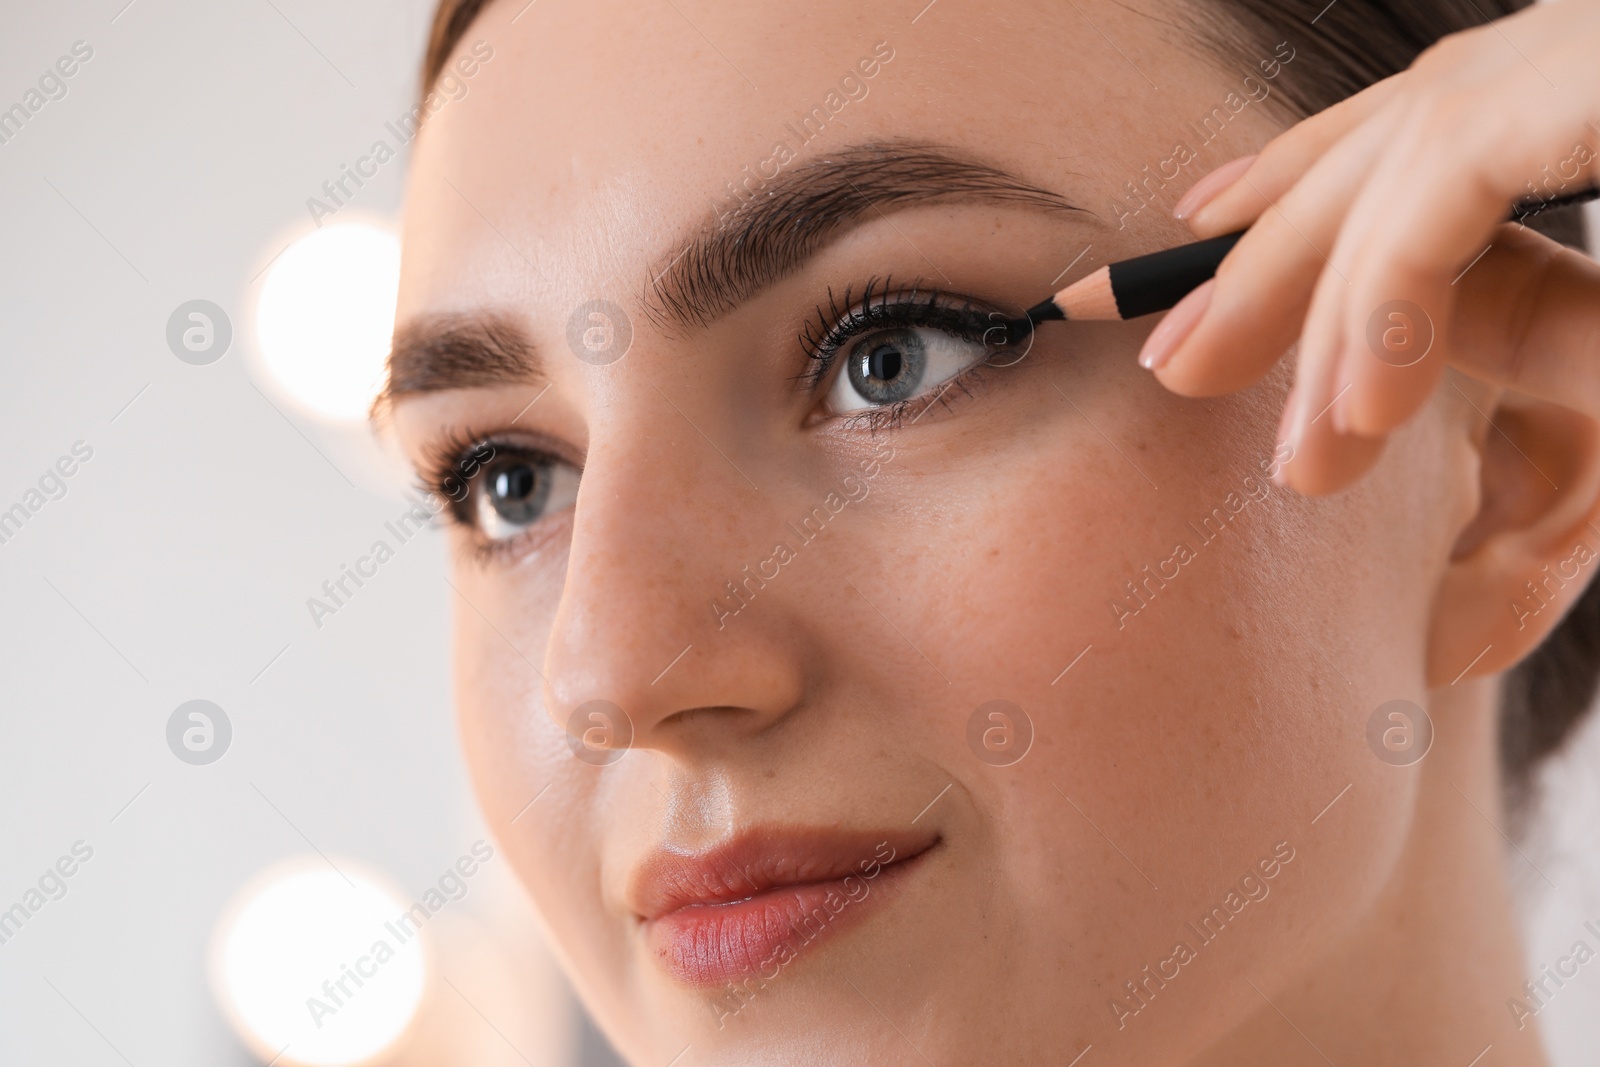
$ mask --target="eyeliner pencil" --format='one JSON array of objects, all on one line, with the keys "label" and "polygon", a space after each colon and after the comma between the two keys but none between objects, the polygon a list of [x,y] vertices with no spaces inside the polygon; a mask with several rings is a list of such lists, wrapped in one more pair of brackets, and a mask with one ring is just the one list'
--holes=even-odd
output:
[{"label": "eyeliner pencil", "polygon": [[[1076,282],[1024,312],[1026,317],[1007,324],[1019,337],[1031,332],[1035,323],[1057,320],[1127,320],[1170,309],[1185,296],[1213,277],[1217,268],[1246,231],[1241,231],[1109,264]],[[1600,198],[1600,187],[1591,187],[1550,200],[1536,199],[1517,202],[1507,219],[1518,224],[1547,210],[1579,204]]]}]

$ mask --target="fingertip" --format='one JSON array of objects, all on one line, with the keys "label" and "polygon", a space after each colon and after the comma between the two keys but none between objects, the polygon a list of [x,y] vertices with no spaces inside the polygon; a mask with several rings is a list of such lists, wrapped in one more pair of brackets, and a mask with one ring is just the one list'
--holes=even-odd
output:
[{"label": "fingertip", "polygon": [[1192,291],[1169,310],[1145,341],[1138,358],[1139,364],[1147,370],[1158,371],[1168,364],[1186,339],[1192,334],[1209,308],[1216,289],[1216,280],[1212,278]]},{"label": "fingertip", "polygon": [[1202,178],[1180,199],[1173,211],[1174,217],[1181,221],[1187,221],[1242,177],[1259,156],[1252,154],[1225,163]]},{"label": "fingertip", "polygon": [[1281,465],[1274,480],[1280,485],[1308,497],[1332,495],[1352,485],[1376,465],[1387,443],[1387,437],[1368,437],[1340,434],[1329,425],[1308,427],[1294,448],[1293,456]]}]

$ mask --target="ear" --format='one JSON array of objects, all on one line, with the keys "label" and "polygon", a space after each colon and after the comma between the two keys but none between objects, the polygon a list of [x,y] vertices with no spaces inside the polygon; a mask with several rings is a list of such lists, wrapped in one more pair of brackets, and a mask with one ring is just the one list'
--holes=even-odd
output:
[{"label": "ear", "polygon": [[1480,456],[1478,509],[1460,535],[1436,596],[1429,637],[1427,681],[1430,688],[1449,685],[1462,678],[1493,674],[1508,669],[1534,650],[1554,629],[1600,567],[1600,423],[1578,412],[1510,392],[1479,392],[1487,388],[1475,383],[1493,426],[1471,436]]}]

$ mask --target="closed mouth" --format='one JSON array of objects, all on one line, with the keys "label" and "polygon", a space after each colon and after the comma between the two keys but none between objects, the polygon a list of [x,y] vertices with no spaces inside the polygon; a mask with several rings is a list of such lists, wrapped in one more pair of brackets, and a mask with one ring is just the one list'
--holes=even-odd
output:
[{"label": "closed mouth", "polygon": [[821,938],[834,935],[861,920],[920,865],[919,861],[941,841],[938,834],[768,827],[745,832],[714,848],[694,853],[660,849],[641,865],[632,883],[631,902],[652,953],[670,975],[692,986],[715,985],[755,975],[771,978]]}]

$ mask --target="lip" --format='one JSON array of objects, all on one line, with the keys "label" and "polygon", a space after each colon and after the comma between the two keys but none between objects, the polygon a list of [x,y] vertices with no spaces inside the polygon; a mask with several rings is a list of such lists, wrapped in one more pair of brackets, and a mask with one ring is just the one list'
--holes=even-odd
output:
[{"label": "lip", "polygon": [[691,986],[714,986],[754,976],[770,980],[793,959],[810,951],[818,939],[831,939],[875,910],[941,840],[936,832],[858,831],[838,829],[763,827],[743,832],[711,848],[694,852],[669,848],[657,849],[640,865],[631,883],[629,899],[653,956],[669,975]]}]

